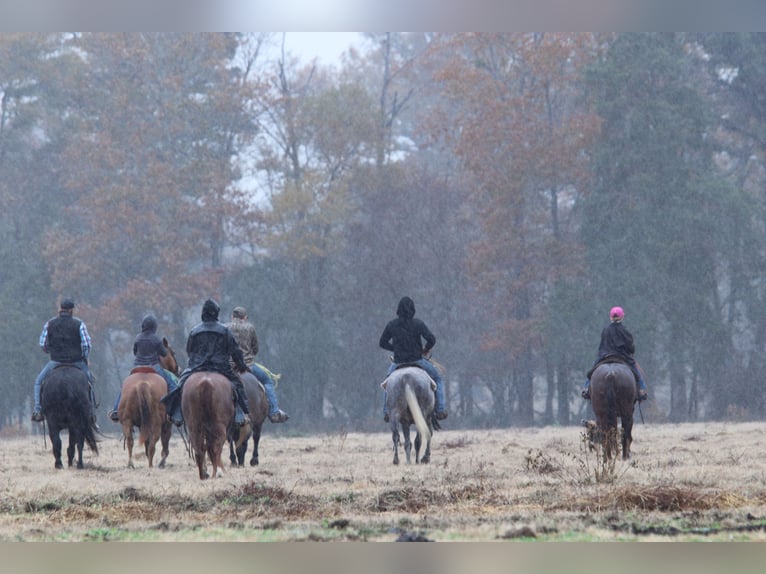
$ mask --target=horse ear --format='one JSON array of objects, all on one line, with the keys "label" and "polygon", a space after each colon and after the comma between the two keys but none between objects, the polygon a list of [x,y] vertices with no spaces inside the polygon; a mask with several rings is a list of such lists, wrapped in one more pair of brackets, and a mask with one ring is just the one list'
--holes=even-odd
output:
[{"label": "horse ear", "polygon": [[166,337],[163,337],[162,341],[164,346],[167,347],[169,347],[169,345],[168,341]]},{"label": "horse ear", "polygon": [[388,379],[387,379],[383,381],[380,386],[381,386],[382,389],[387,389],[387,385]]}]

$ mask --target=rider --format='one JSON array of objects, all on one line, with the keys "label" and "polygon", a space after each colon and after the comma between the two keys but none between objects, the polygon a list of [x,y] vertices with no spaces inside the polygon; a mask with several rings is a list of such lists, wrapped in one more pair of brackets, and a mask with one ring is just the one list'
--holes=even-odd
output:
[{"label": "rider", "polygon": [[[424,369],[436,384],[436,396],[435,417],[439,420],[447,418],[448,414],[446,408],[443,382],[440,373],[428,359],[431,350],[436,342],[435,337],[422,320],[414,318],[415,312],[415,306],[413,300],[405,295],[399,302],[397,310],[397,318],[392,320],[386,325],[379,342],[380,347],[394,353],[393,361],[388,371],[389,376],[399,366],[405,364],[414,364]],[[384,390],[384,421],[389,422],[386,401],[386,394]]]},{"label": "rider", "polygon": [[235,403],[235,423],[242,426],[249,420],[249,410],[246,395],[240,378],[232,369],[230,359],[233,359],[235,367],[239,372],[247,371],[242,352],[234,337],[227,327],[218,321],[220,306],[212,299],[207,299],[203,305],[201,316],[202,322],[193,328],[187,340],[186,349],[189,359],[188,366],[181,375],[178,387],[160,399],[165,405],[169,417],[175,425],[179,426],[183,421],[181,410],[181,397],[183,384],[190,375],[197,372],[210,371],[222,374],[228,378],[234,386],[237,399]]},{"label": "rider", "polygon": [[622,307],[616,306],[610,310],[610,324],[602,330],[598,356],[593,367],[587,376],[580,395],[585,399],[590,399],[590,377],[596,365],[609,356],[619,356],[631,369],[637,381],[638,387],[638,401],[643,401],[647,399],[647,389],[641,373],[637,366],[634,358],[635,348],[632,334],[628,330],[623,324],[624,314]]},{"label": "rider", "polygon": [[58,316],[51,318],[45,323],[38,343],[43,350],[50,355],[50,359],[39,374],[34,385],[34,405],[31,417],[33,421],[40,422],[44,418],[41,411],[40,393],[42,384],[45,378],[52,369],[63,364],[76,366],[85,373],[89,382],[89,396],[95,413],[96,406],[93,391],[93,378],[87,364],[87,359],[91,349],[91,340],[85,323],[78,318],[73,316],[74,302],[71,298],[66,298],[61,301]]},{"label": "rider", "polygon": [[264,387],[269,404],[269,411],[268,418],[273,423],[281,423],[287,421],[289,416],[279,408],[273,379],[271,373],[254,361],[259,349],[258,339],[254,325],[248,321],[248,316],[245,307],[238,306],[233,309],[230,323],[225,325],[235,337],[243,354],[244,360],[249,369],[256,378]]},{"label": "rider", "polygon": [[[133,347],[134,361],[134,367],[152,367],[156,373],[163,377],[167,384],[168,392],[172,392],[178,385],[177,380],[174,374],[164,369],[160,364],[160,357],[166,356],[168,352],[157,332],[158,325],[156,317],[149,313],[142,319],[141,332],[135,338]],[[118,408],[121,398],[121,388],[113,408],[107,415],[113,422],[119,422],[118,413]]]}]

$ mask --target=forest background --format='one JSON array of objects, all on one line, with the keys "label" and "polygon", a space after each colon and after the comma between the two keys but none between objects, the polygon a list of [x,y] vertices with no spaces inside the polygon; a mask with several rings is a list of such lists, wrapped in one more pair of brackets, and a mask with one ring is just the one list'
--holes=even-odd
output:
[{"label": "forest background", "polygon": [[1,33],[0,37],[0,300],[3,307],[0,425],[27,425],[33,381],[47,359],[38,346],[39,333],[63,296],[73,297],[94,341],[91,360],[102,410],[108,409],[132,363],[132,342],[144,315],[152,311],[185,365],[184,344],[207,296],[220,300],[223,321],[237,304],[247,307],[260,335],[260,361],[283,375],[278,392],[293,431],[381,428],[382,398],[379,386],[389,361],[377,342],[401,295],[408,295],[437,338],[434,358],[445,367],[451,428],[575,424],[589,407],[578,395],[612,305],[623,305],[651,394],[644,413],[656,422],[765,418],[766,220],[764,191],[766,132],[766,35],[759,33],[366,33],[363,49],[351,48],[338,64],[304,63],[281,47],[282,34]]}]

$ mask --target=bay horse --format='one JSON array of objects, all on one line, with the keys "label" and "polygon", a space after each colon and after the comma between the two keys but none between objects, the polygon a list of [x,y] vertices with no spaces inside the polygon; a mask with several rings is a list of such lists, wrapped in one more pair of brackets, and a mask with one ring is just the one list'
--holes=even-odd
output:
[{"label": "bay horse", "polygon": [[181,401],[183,417],[188,431],[189,441],[199,472],[199,478],[203,480],[210,477],[207,471],[206,456],[211,460],[213,477],[223,477],[222,452],[223,446],[227,439],[227,430],[233,421],[235,412],[233,385],[225,375],[216,372],[200,371],[191,374],[184,383]]},{"label": "bay horse", "polygon": [[61,430],[68,429],[69,443],[67,450],[68,466],[72,468],[76,449],[77,453],[77,469],[84,468],[82,456],[85,442],[94,454],[99,454],[95,433],[95,420],[90,397],[89,381],[86,374],[75,365],[60,365],[52,370],[47,376],[43,384],[40,395],[42,411],[48,426],[49,436],[51,440],[56,469],[62,469],[62,442],[60,436]]},{"label": "bay horse", "polygon": [[[381,385],[387,391],[386,400],[392,434],[394,455],[393,464],[398,465],[399,459],[398,448],[400,439],[398,426],[401,426],[404,442],[404,447],[407,463],[411,463],[411,454],[410,425],[415,424],[417,431],[415,442],[415,463],[428,463],[430,459],[430,446],[433,429],[431,416],[435,405],[435,383],[423,369],[415,366],[399,367],[391,373]],[[419,457],[420,448],[424,440],[426,445],[423,457]]]},{"label": "bay horse", "polygon": [[630,366],[620,362],[606,362],[597,366],[592,375],[590,389],[592,407],[596,417],[596,438],[603,444],[605,461],[611,459],[613,454],[617,452],[618,447],[616,443],[617,422],[618,416],[621,421],[621,442],[623,459],[629,459],[632,440],[632,434],[634,405],[637,393],[636,388],[636,380]]},{"label": "bay horse", "polygon": [[[158,466],[164,469],[169,451],[169,443],[172,432],[172,423],[166,419],[166,408],[159,400],[168,392],[167,383],[151,366],[145,367],[134,367],[122,384],[121,399],[118,408],[118,415],[128,452],[128,467],[133,469],[134,426],[139,428],[139,445],[143,445],[149,468],[153,467],[153,462],[157,442],[161,441],[161,459]],[[166,351],[166,356],[160,358],[160,366],[177,376],[180,371],[175,355],[166,338],[162,338]]]},{"label": "bay horse", "polygon": [[259,462],[259,444],[263,424],[268,414],[269,408],[269,403],[263,386],[251,372],[239,374],[247,395],[249,409],[250,425],[240,429],[232,424],[229,429],[229,437],[230,459],[232,466],[243,466],[248,446],[248,441],[252,436],[253,444],[253,449],[251,458],[249,462],[250,466],[257,466]]}]

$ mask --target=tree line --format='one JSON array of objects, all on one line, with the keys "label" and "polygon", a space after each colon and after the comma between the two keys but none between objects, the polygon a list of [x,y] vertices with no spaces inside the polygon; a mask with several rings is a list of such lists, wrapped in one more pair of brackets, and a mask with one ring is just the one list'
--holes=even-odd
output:
[{"label": "tree line", "polygon": [[38,335],[62,296],[73,296],[93,338],[92,365],[105,411],[131,365],[132,340],[145,313],[153,312],[184,364],[183,345],[206,297],[219,299],[225,315],[236,305],[246,306],[261,338],[260,361],[284,376],[278,392],[297,429],[376,428],[382,413],[381,383],[389,360],[377,343],[401,296],[409,295],[437,338],[434,358],[443,365],[453,426],[570,425],[588,408],[578,394],[612,305],[622,305],[648,382],[653,420],[760,418],[766,414],[763,299],[765,283],[764,152],[766,148],[766,36],[759,33],[365,33],[363,49],[350,49],[338,64],[303,63],[281,48],[282,34],[7,33],[0,35],[0,233],[1,299],[6,315],[0,425],[27,418],[33,380],[46,359],[37,346]]}]

